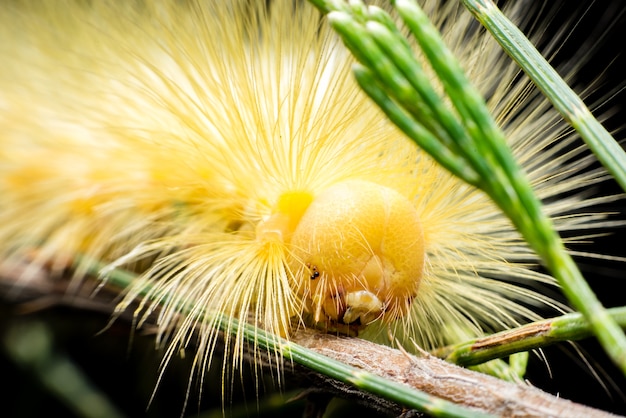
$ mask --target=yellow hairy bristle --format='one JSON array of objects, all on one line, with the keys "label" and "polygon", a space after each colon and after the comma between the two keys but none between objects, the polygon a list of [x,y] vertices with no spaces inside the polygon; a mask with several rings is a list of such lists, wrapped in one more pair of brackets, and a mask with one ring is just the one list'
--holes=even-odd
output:
[{"label": "yellow hairy bristle", "polygon": [[[406,138],[359,89],[350,72],[354,61],[318,11],[306,3],[291,0],[255,1],[11,1],[0,8],[0,264],[27,259],[32,267],[23,277],[52,264],[54,272],[63,270],[70,260],[78,262],[78,280],[86,268],[78,260],[95,260],[135,271],[138,277],[116,309],[120,313],[139,300],[138,322],[157,311],[159,339],[168,343],[166,363],[189,344],[192,334],[198,333],[196,372],[201,373],[211,362],[219,332],[212,311],[257,324],[274,335],[288,337],[299,326],[309,326],[384,340],[389,333],[428,349],[538,319],[543,308],[567,309],[535,289],[554,280],[532,268],[538,260],[507,219],[486,195],[449,174]],[[471,17],[449,1],[439,9],[433,0],[423,5],[437,23],[445,22],[444,37],[487,102],[558,229],[572,233],[604,225],[601,214],[571,214],[603,200],[585,201],[575,192],[604,180],[604,172],[586,170],[591,158],[562,120],[486,34],[476,30]],[[243,344],[234,345],[235,364],[240,364]],[[555,158],[563,146],[573,146],[567,158]],[[241,343],[243,336],[237,333],[230,342]],[[554,199],[567,191],[567,199]]]}]

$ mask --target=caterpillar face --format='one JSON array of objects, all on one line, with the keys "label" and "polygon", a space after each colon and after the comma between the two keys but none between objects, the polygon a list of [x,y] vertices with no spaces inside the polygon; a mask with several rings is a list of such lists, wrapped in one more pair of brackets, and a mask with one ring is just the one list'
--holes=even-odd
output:
[{"label": "caterpillar face", "polygon": [[289,240],[290,256],[289,268],[295,279],[298,294],[304,299],[307,310],[312,313],[315,322],[333,326],[347,325],[358,330],[376,319],[395,319],[407,314],[412,300],[417,294],[424,265],[424,246],[422,229],[418,215],[412,203],[397,191],[368,181],[349,180],[340,182],[319,194],[308,203],[306,194],[284,196],[281,200],[279,213],[258,227],[257,233],[268,234],[271,230]]}]

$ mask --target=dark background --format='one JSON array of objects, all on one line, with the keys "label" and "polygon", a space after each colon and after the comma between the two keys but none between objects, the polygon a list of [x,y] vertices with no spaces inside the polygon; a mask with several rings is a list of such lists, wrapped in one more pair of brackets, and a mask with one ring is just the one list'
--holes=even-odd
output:
[{"label": "dark background", "polygon": [[[552,25],[548,26],[548,36],[558,30],[559,25],[570,16],[579,16],[584,7],[588,8],[564,46],[555,58],[556,64],[562,61],[577,62],[576,57],[593,50],[593,58],[583,66],[577,78],[575,87],[590,86],[596,87],[585,100],[596,116],[603,119],[603,124],[624,147],[626,119],[626,95],[623,90],[626,84],[626,59],[624,55],[626,36],[626,3],[619,1],[597,1],[588,6],[581,2],[558,1],[561,7]],[[607,373],[602,379],[608,386],[604,388],[598,384],[597,377],[588,372],[589,368],[581,364],[580,358],[561,346],[548,347],[544,351],[550,371],[541,361],[532,361],[526,377],[535,385],[547,391],[580,402],[626,416],[626,379],[616,369],[595,340],[589,339],[579,343],[579,347],[596,370],[603,370]],[[607,306],[625,306],[626,299],[624,263],[617,261],[577,259],[579,266],[601,301]],[[617,227],[612,236],[597,238],[592,249],[595,253],[626,257],[625,229]],[[607,211],[617,211],[616,219],[626,219],[624,200],[606,206]],[[612,181],[601,186],[600,193],[619,193],[620,187]]]},{"label": "dark background", "polygon": [[[51,355],[69,360],[127,416],[175,417],[181,414],[189,371],[190,361],[174,361],[162,380],[160,388],[150,407],[146,410],[157,376],[161,353],[155,350],[153,335],[135,335],[131,344],[129,337],[131,327],[129,323],[118,322],[104,332],[100,333],[109,320],[105,314],[53,304],[51,308],[45,308],[47,301],[39,301],[38,308],[24,314],[23,306],[15,306],[5,302],[0,303],[0,339],[17,326],[22,330],[42,325],[51,333]],[[597,1],[588,6],[582,2],[562,0],[539,2],[547,7],[543,12],[555,16],[545,28],[545,43],[556,36],[573,16],[580,18],[579,22],[554,59],[556,66],[577,60],[589,50],[594,50],[594,58],[583,66],[577,79],[577,86],[595,85],[595,91],[585,99],[598,115],[607,115],[608,108],[614,110],[603,123],[618,140],[624,140],[626,94],[621,90],[626,84],[626,59],[623,52],[626,39],[626,5],[621,1]],[[578,402],[626,415],[626,379],[616,370],[595,341],[590,339],[581,342],[580,347],[595,370],[605,370],[607,374],[600,377],[607,384],[604,389],[572,349],[561,346],[549,347],[544,350],[545,360],[532,355],[527,377],[532,384],[547,391]],[[31,369],[23,368],[10,359],[0,349],[0,375],[7,388],[1,392],[0,416],[29,417],[43,415],[72,417],[76,415],[47,390]],[[624,263],[604,260],[580,259],[579,263],[585,276],[606,306],[626,305]],[[242,394],[240,383],[234,382],[232,402],[226,409],[234,414],[243,407],[243,416],[257,416],[256,387],[248,386]],[[193,417],[198,410],[209,410],[221,417],[220,385],[212,384],[204,388],[203,401],[199,408],[193,395],[186,413]],[[616,228],[614,235],[597,239],[592,251],[625,257],[624,228]],[[277,409],[270,409],[269,415],[301,416],[304,402],[294,401]],[[607,210],[619,212],[616,218],[626,219],[623,201],[607,206]],[[620,188],[612,181],[602,186],[601,193],[616,193]],[[283,397],[269,400],[280,405],[296,393],[287,388]],[[220,370],[206,378],[208,382],[219,382]],[[273,385],[266,381],[268,396],[273,394]],[[261,399],[258,410],[265,410],[265,399]],[[601,107],[597,107],[609,97],[610,101]],[[196,393],[199,389],[193,386],[189,392]],[[351,406],[351,415],[358,412]],[[594,82],[600,75],[602,82]],[[583,15],[583,7],[589,7]]]}]

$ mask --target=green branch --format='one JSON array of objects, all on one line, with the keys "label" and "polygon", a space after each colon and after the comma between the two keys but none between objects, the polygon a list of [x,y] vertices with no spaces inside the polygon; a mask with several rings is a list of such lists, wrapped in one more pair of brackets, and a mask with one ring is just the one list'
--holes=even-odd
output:
[{"label": "green branch", "polygon": [[[579,340],[593,336],[592,330],[585,318],[579,313],[571,313],[559,317],[531,323],[517,328],[496,333],[488,336],[441,348],[433,351],[432,354],[445,360],[459,365],[468,366],[480,364],[491,360],[505,357],[517,353],[544,347],[559,342]],[[620,307],[606,310],[622,328],[626,329],[626,307]]]}]

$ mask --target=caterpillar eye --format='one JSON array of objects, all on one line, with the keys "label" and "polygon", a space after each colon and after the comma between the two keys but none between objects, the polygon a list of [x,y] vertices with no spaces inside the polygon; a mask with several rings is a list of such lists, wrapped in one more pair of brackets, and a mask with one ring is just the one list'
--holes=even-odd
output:
[{"label": "caterpillar eye", "polygon": [[320,277],[320,273],[317,268],[317,266],[312,266],[311,268],[310,266],[311,272],[310,279],[313,280],[314,280]]}]

